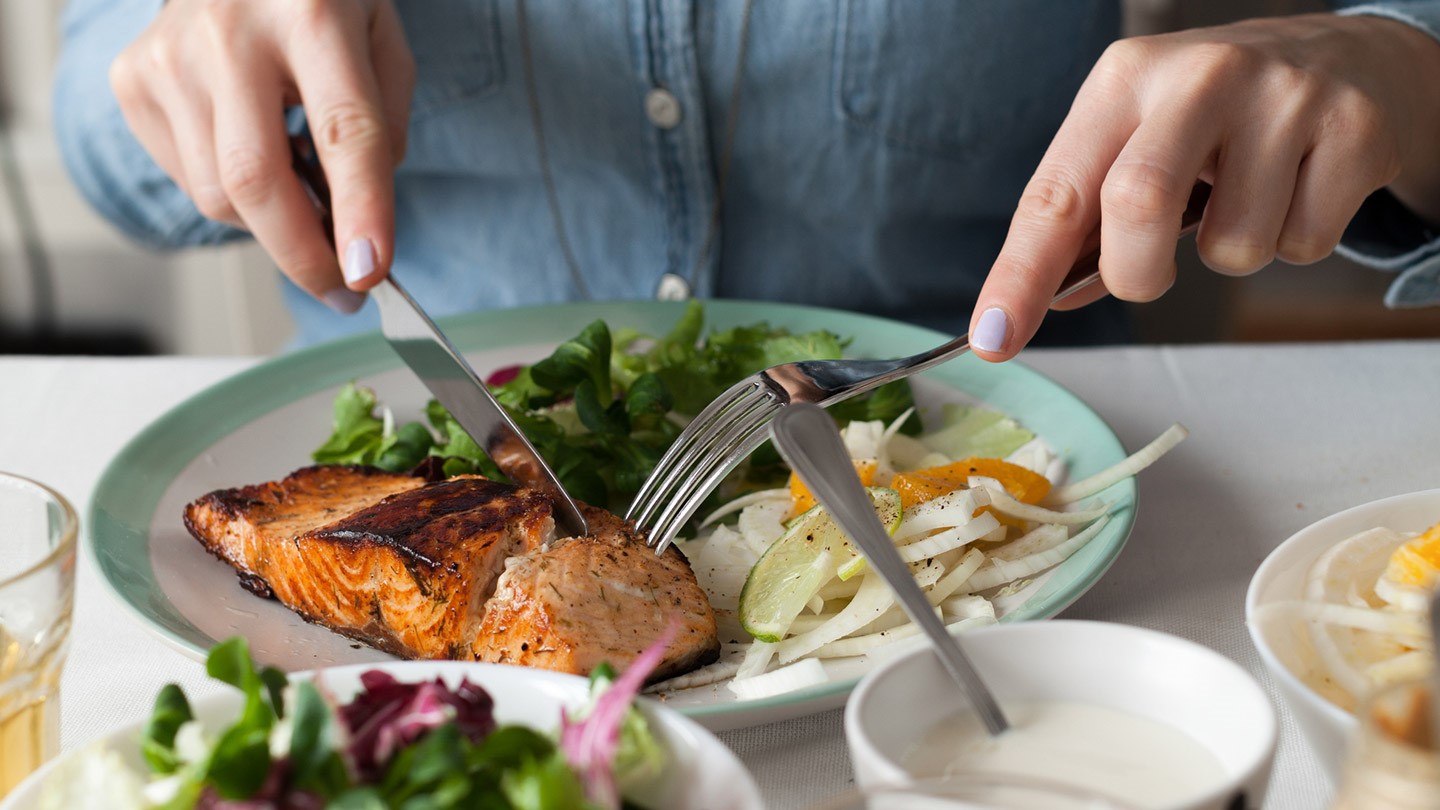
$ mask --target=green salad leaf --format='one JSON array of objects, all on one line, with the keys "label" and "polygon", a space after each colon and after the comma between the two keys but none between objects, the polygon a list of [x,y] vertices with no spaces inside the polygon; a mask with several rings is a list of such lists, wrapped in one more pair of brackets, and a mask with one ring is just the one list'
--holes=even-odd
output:
[{"label": "green salad leaf", "polygon": [[151,717],[142,731],[141,744],[143,757],[154,772],[164,774],[174,773],[182,763],[175,750],[175,737],[181,725],[194,719],[191,707],[181,687],[177,684],[172,683],[164,686],[157,695]]},{"label": "green salad leaf", "polygon": [[[289,806],[286,797],[304,797],[302,805],[356,810],[585,810],[598,807],[588,796],[585,781],[553,735],[519,725],[495,725],[488,696],[471,686],[452,691],[439,683],[404,684],[391,680],[368,688],[349,705],[335,706],[313,681],[297,682],[282,701],[287,680],[277,669],[256,667],[244,639],[236,636],[212,648],[206,663],[207,674],[239,689],[244,698],[238,717],[211,739],[199,732],[205,748],[199,755],[193,742],[182,753],[175,742],[195,717],[181,687],[171,684],[161,689],[141,740],[142,753],[153,775],[165,778],[166,797],[155,806],[164,810],[191,810],[199,804],[210,807],[216,799],[237,802],[236,806]],[[665,756],[638,708],[625,708],[616,773],[624,785],[637,785],[657,775]],[[378,728],[355,718],[382,718],[393,743],[375,748]],[[451,707],[438,716],[432,707],[439,687]],[[603,679],[591,682],[598,695],[615,679],[607,665]],[[347,715],[368,695],[359,715]],[[464,712],[455,712],[456,701],[466,701]],[[366,760],[364,751],[376,751],[377,757]]]},{"label": "green salad leaf", "polygon": [[[543,360],[517,370],[509,380],[491,387],[495,396],[550,465],[570,494],[589,503],[622,512],[686,422],[716,397],[744,377],[780,362],[841,358],[848,341],[824,329],[798,334],[763,322],[706,332],[703,304],[692,300],[668,333],[657,337],[627,328],[613,329],[603,321],[592,321]],[[430,401],[425,410],[427,423],[413,422],[396,426],[372,393],[351,383],[336,396],[332,434],[312,455],[318,463],[371,464],[394,472],[412,469],[428,457],[439,457],[445,476],[476,473],[500,480],[506,479],[438,402]],[[837,419],[894,420],[914,405],[909,383],[901,380],[830,408]],[[778,455],[767,443],[711,498],[718,502],[745,490],[776,485],[786,475]],[[919,419],[910,419],[904,427],[907,433],[919,432]]]}]

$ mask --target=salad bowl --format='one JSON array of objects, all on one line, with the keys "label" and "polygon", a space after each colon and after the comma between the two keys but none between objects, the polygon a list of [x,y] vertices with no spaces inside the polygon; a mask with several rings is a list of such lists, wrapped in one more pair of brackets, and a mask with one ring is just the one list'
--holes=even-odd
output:
[{"label": "salad bowl", "polygon": [[[547,734],[559,728],[562,707],[573,710],[586,705],[590,695],[590,682],[582,677],[505,665],[435,661],[408,661],[343,666],[292,674],[291,681],[313,680],[343,702],[361,690],[361,673],[378,670],[405,684],[441,679],[452,688],[463,679],[483,687],[494,699],[494,719],[501,725],[523,725]],[[658,810],[764,810],[754,778],[724,744],[695,722],[644,697],[636,702],[666,758],[660,775],[638,786],[625,797],[643,807]],[[138,743],[144,724],[133,724],[113,731],[51,761],[0,802],[0,810],[35,810],[51,806],[45,797],[59,780],[81,785],[81,780],[106,778],[105,772],[95,764],[100,745],[115,751],[126,767],[143,778],[147,768]],[[208,732],[220,729],[238,717],[245,697],[237,690],[194,702],[195,717]]]},{"label": "salad bowl", "polygon": [[1394,496],[1361,504],[1331,515],[1301,529],[1274,549],[1257,569],[1246,592],[1246,627],[1265,667],[1277,685],[1281,698],[1296,718],[1302,733],[1332,779],[1342,770],[1348,740],[1359,726],[1355,715],[1323,696],[1315,685],[1328,677],[1316,661],[1300,620],[1284,621],[1263,617],[1267,606],[1303,599],[1310,570],[1318,560],[1340,542],[1377,527],[1400,532],[1420,532],[1440,521],[1440,488]]}]

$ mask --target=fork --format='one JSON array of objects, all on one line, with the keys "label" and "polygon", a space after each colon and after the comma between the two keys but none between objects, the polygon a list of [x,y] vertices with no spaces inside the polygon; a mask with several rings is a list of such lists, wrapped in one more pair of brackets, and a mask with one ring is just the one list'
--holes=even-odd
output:
[{"label": "fork", "polygon": [[[639,489],[626,515],[645,535],[647,545],[662,553],[723,478],[766,440],[765,428],[779,411],[794,403],[810,403],[824,407],[863,394],[889,382],[903,379],[945,362],[970,350],[968,333],[929,350],[911,356],[890,360],[856,359],[800,361],[776,365],[746,377],[718,396],[686,426]],[[1052,305],[1099,281],[1099,248],[1079,259],[1057,289]],[[1181,219],[1181,236],[1197,229],[1210,193],[1209,184],[1196,184]]]}]

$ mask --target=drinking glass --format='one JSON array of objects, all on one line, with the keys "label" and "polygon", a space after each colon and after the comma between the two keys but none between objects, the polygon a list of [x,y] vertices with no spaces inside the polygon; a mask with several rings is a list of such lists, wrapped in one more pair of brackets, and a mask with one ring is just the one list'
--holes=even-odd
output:
[{"label": "drinking glass", "polygon": [[66,499],[45,485],[20,476],[0,472],[0,797],[59,750],[59,680],[67,648],[72,613],[78,522],[74,511]]},{"label": "drinking glass", "polygon": [[900,784],[871,786],[834,797],[814,806],[809,810],[1139,810],[1135,806],[1113,797],[1100,795],[1093,791],[1036,776],[1011,773],[962,773],[942,779],[929,779]]},{"label": "drinking glass", "polygon": [[1358,726],[1349,743],[1346,760],[1333,810],[1440,810],[1440,730],[1434,727],[1430,701],[1435,699],[1427,679],[1398,683],[1378,690],[1370,697],[1360,712]]}]

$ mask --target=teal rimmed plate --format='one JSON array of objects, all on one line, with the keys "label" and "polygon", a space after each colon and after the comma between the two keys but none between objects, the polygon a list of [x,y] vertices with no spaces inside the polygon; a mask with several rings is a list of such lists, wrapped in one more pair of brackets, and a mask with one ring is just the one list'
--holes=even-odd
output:
[{"label": "teal rimmed plate", "polygon": [[[390,656],[306,622],[278,603],[262,600],[241,589],[230,566],[208,555],[182,526],[183,505],[210,491],[275,479],[310,463],[309,452],[329,434],[332,402],[337,389],[351,379],[372,387],[398,418],[417,419],[429,394],[376,332],[280,356],[213,385],[153,421],[109,463],[90,501],[88,546],[103,579],[123,607],[172,646],[199,660],[216,641],[238,634],[246,636],[257,659],[289,671],[389,660]],[[965,355],[916,379],[916,397],[924,413],[947,401],[978,401],[1006,412],[1036,433],[1067,460],[1071,478],[1083,477],[1121,460],[1126,454],[1115,434],[1088,406],[1054,382],[1016,362],[994,365]],[[523,308],[442,319],[442,326],[480,374],[499,366],[537,361],[594,319],[655,334],[668,332],[685,305],[671,302],[611,302]],[[894,357],[929,349],[950,337],[934,331],[870,316],[809,307],[737,301],[706,302],[707,327],[721,328],[764,321],[799,331],[824,328],[851,339],[851,356]],[[667,704],[717,730],[769,722],[838,706],[873,662],[860,657],[827,662],[828,683],[763,700],[740,701],[722,684],[668,693]],[[1106,493],[1116,512],[1101,534],[1065,562],[1001,605],[1003,621],[1051,618],[1090,588],[1117,557],[1134,523],[1134,481],[1124,481]]]}]

